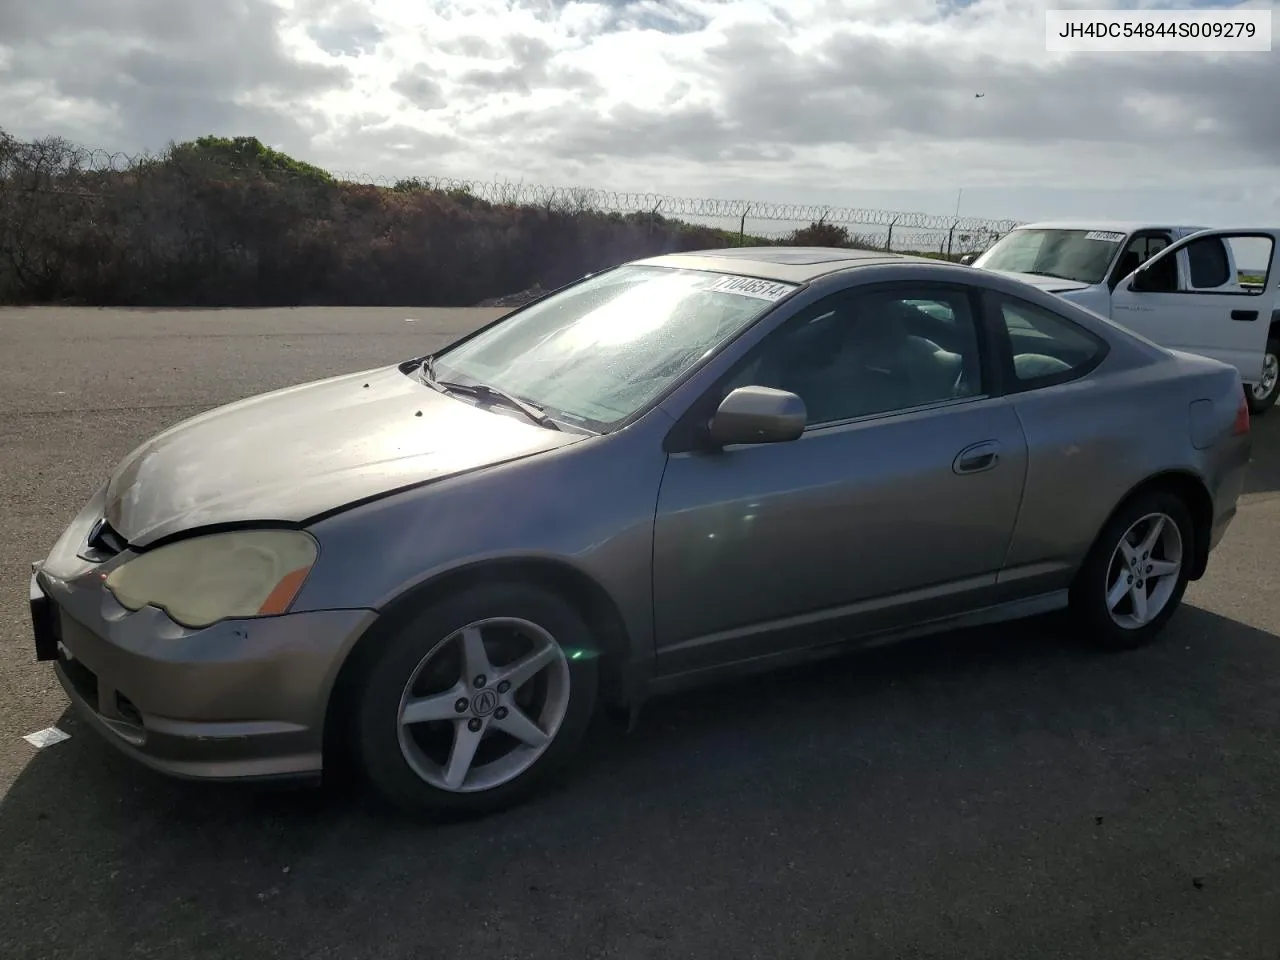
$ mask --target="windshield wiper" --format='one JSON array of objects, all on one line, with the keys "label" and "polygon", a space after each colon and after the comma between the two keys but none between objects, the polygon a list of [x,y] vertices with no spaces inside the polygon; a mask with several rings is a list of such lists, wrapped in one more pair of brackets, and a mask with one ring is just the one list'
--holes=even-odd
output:
[{"label": "windshield wiper", "polygon": [[537,405],[521,399],[490,385],[481,383],[466,384],[455,381],[437,380],[432,373],[432,359],[428,358],[422,365],[422,378],[424,383],[442,392],[464,394],[483,400],[499,402],[522,413],[537,425],[556,430],[562,429]]}]

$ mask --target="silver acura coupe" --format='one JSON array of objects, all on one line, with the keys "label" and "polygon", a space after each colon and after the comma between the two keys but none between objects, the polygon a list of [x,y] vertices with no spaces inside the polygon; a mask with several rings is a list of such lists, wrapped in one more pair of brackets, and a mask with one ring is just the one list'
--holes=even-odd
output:
[{"label": "silver acura coupe", "polygon": [[524,798],[571,757],[599,705],[634,716],[645,698],[685,685],[887,640],[1066,609],[1084,638],[1113,649],[1150,641],[1165,625],[1233,518],[1250,452],[1249,417],[1238,372],[1220,362],[1166,350],[1094,314],[1016,280],[952,264],[886,253],[800,248],[744,248],[645,258],[581,279],[427,356],[245,399],[171,426],[124,459],[33,571],[30,596],[37,651],[96,730],[135,759],[168,774],[198,779],[317,778],[337,757],[350,758],[384,796],[429,817],[487,812]]}]

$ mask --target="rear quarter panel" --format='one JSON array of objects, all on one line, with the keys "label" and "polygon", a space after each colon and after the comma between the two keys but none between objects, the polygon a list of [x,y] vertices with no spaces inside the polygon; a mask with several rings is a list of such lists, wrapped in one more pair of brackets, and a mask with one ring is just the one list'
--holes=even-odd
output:
[{"label": "rear quarter panel", "polygon": [[[1215,501],[1215,519],[1224,510],[1233,510],[1247,454],[1229,434],[1241,394],[1235,369],[1205,359],[1137,349],[1121,344],[1095,372],[1079,381],[1021,394],[1013,401],[1028,442],[1028,464],[1024,496],[1003,577],[1010,582],[1024,580],[1028,589],[1060,589],[1067,586],[1112,512],[1137,486],[1162,473],[1181,472],[1200,479]],[[1201,450],[1192,441],[1193,403],[1208,400],[1209,407],[1199,404],[1200,433],[1212,441]]]}]

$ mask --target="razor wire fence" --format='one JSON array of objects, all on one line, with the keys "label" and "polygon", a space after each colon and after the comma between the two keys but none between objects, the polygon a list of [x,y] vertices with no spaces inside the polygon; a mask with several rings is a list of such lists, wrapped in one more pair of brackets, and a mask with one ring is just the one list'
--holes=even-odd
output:
[{"label": "razor wire fence", "polygon": [[658,192],[437,176],[397,177],[325,170],[275,150],[250,137],[208,137],[170,146],[159,154],[132,154],[91,149],[60,138],[21,141],[0,131],[0,302],[124,305],[228,306],[326,304],[463,306],[537,286],[549,290],[585,273],[654,254],[743,245],[845,246],[949,256],[978,252],[1016,225],[1016,221],[832,205],[683,196]]},{"label": "razor wire fence", "polygon": [[497,205],[549,207],[562,210],[649,215],[705,225],[747,236],[780,239],[794,231],[817,223],[846,228],[852,240],[882,249],[910,249],[965,253],[977,246],[983,248],[1019,224],[1016,220],[968,216],[962,217],[887,209],[790,202],[682,196],[648,191],[630,191],[578,186],[558,186],[498,180],[486,181],[445,177],[394,179],[343,170],[333,174],[340,181],[404,189],[415,187],[469,195]]},{"label": "razor wire fence", "polygon": [[[484,180],[432,175],[396,177],[350,170],[324,171],[268,150],[280,162],[270,173],[280,177],[325,178],[340,183],[370,186],[401,192],[425,189],[503,207],[537,207],[565,213],[602,213],[681,222],[718,229],[745,242],[758,240],[789,241],[796,232],[817,225],[834,228],[835,236],[852,245],[888,250],[960,254],[981,251],[1020,223],[1012,219],[934,214],[924,212],[812,203],[686,196],[657,192],[581,186],[563,186],[498,179]],[[0,132],[0,190],[7,184],[91,200],[106,177],[137,175],[158,164],[174,162],[174,147],[164,154],[114,152],[86,147],[56,138],[26,142],[8,138],[9,150]],[[254,138],[236,138],[258,149],[264,149]],[[225,165],[228,159],[224,154],[217,159]],[[246,154],[244,162],[255,160]]]}]

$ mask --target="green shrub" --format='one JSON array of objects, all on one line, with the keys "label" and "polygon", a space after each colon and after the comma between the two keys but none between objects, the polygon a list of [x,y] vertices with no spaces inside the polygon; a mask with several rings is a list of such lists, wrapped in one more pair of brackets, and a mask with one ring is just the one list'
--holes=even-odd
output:
[{"label": "green shrub", "polygon": [[[0,302],[67,302],[106,305],[256,306],[261,305],[469,305],[539,285],[548,290],[620,262],[661,253],[741,245],[766,245],[779,242],[645,213],[603,213],[590,209],[588,193],[571,191],[540,206],[489,202],[460,187],[434,188],[429,181],[405,178],[385,187],[348,183],[249,137],[206,137],[171,145],[161,154],[114,166],[61,139],[20,142],[0,131]],[[813,223],[782,242],[812,245],[874,246],[837,225]]]}]

